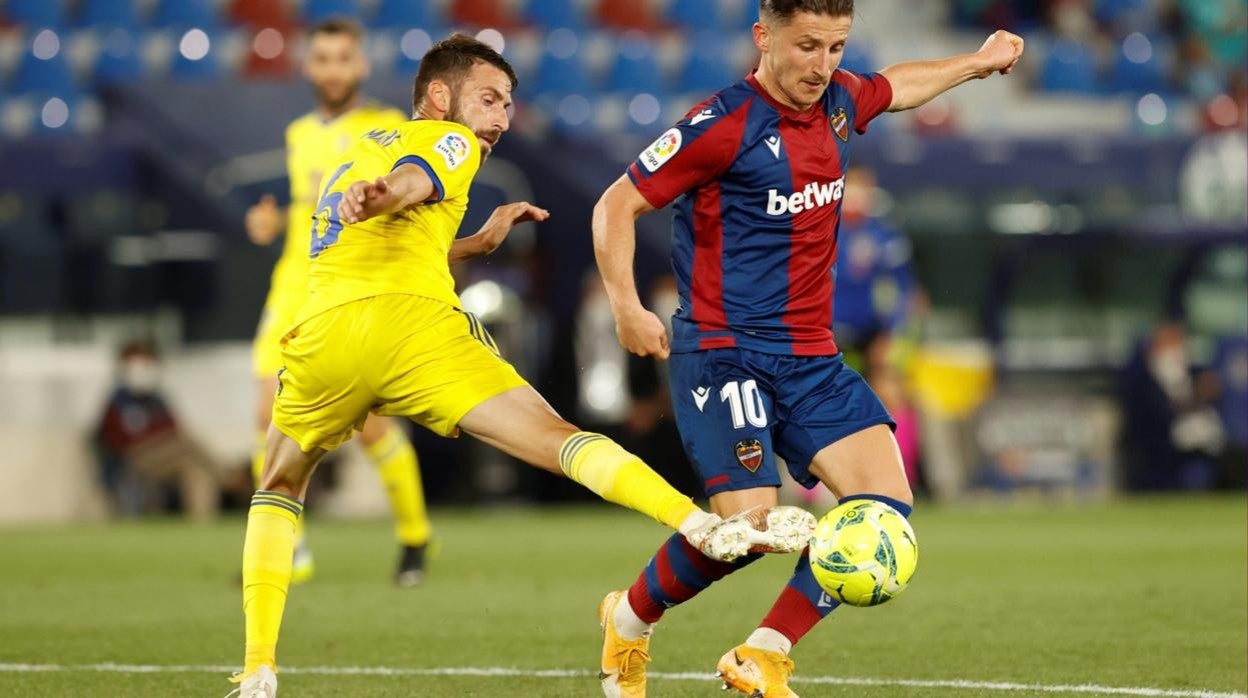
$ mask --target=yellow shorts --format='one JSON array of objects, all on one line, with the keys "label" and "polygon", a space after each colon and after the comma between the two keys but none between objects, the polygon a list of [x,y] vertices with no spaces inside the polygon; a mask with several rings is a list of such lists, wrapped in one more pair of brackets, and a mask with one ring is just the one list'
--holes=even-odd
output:
[{"label": "yellow shorts", "polygon": [[457,435],[458,424],[465,414],[487,399],[528,383],[498,354],[497,346],[475,317],[442,302],[411,295],[387,294],[347,303],[305,320],[282,338],[283,365],[273,411],[273,424],[306,452],[315,447],[331,451],[351,437],[353,429],[359,429],[370,411],[384,415],[408,417],[441,436]]},{"label": "yellow shorts", "polygon": [[281,341],[286,332],[290,330],[294,323],[298,305],[282,297],[277,291],[272,291],[267,300],[258,326],[252,353],[254,377],[261,380],[275,377],[282,366]]}]

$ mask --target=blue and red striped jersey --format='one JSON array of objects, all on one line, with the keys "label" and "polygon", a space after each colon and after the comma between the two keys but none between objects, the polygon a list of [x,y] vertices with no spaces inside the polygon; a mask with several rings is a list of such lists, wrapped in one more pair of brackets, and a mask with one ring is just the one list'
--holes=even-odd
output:
[{"label": "blue and red striped jersey", "polygon": [[893,90],[884,76],[837,70],[821,102],[799,113],[771,98],[752,75],[701,103],[648,147],[628,169],[629,176],[647,202],[659,209],[677,200],[673,226],[673,265],[682,304],[673,319],[672,352],[685,352],[732,347],[785,355],[830,355],[838,353],[832,330],[833,270],[837,256],[837,234],[851,132],[864,133],[869,122],[889,107]]}]

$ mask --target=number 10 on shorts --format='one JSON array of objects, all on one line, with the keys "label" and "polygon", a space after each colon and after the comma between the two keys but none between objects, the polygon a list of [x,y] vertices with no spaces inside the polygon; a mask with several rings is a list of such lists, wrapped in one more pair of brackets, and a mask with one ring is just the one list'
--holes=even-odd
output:
[{"label": "number 10 on shorts", "polygon": [[743,381],[732,381],[725,384],[720,392],[720,401],[728,403],[735,429],[745,428],[747,422],[755,428],[766,428],[767,420],[764,403],[755,380],[750,379]]}]

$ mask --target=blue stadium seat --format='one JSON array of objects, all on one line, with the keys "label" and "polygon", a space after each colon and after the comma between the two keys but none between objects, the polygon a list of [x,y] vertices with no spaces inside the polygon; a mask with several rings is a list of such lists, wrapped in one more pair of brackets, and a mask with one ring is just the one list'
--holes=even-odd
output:
[{"label": "blue stadium seat", "polygon": [[89,100],[77,93],[67,92],[53,95],[47,94],[41,95],[35,101],[35,114],[34,123],[36,133],[48,135],[70,135],[78,132],[79,128],[78,112],[85,107]]},{"label": "blue stadium seat", "polygon": [[687,56],[679,74],[677,89],[683,92],[710,93],[731,85],[743,77],[735,68],[727,46],[719,34],[709,32],[694,34]]},{"label": "blue stadium seat", "polygon": [[587,94],[594,89],[586,67],[585,45],[577,33],[567,28],[557,28],[547,34],[543,52],[538,62],[535,78],[526,85],[532,90],[539,90],[545,93],[565,95],[570,93]]},{"label": "blue stadium seat", "polygon": [[594,110],[595,100],[582,94],[569,94],[562,97],[544,96],[538,99],[538,103],[544,107],[551,117],[551,126],[557,133],[586,137],[593,135],[596,130],[594,119]]},{"label": "blue stadium seat", "polygon": [[547,53],[542,56],[538,65],[536,78],[532,82],[531,87],[548,93],[561,94],[587,94],[593,91],[592,84],[582,58],[579,54],[564,58]]},{"label": "blue stadium seat", "polygon": [[381,0],[371,24],[376,27],[388,27],[403,29],[418,27],[426,30],[432,35],[441,35],[446,24],[446,19],[437,4],[431,0]]},{"label": "blue stadium seat", "polygon": [[221,76],[224,73],[220,58],[221,48],[221,36],[207,31],[209,42],[207,53],[200,56],[198,52],[185,53],[179,48],[184,35],[175,36],[175,52],[170,71],[172,77],[183,80],[211,80]]},{"label": "blue stadium seat", "polygon": [[423,27],[409,28],[397,38],[398,50],[396,54],[395,72],[401,76],[413,76],[419,68],[420,61],[424,54],[436,40],[437,35]]},{"label": "blue stadium seat", "polygon": [[181,28],[198,27],[206,30],[219,27],[221,23],[218,6],[211,0],[159,0],[152,18],[152,25],[161,28]]},{"label": "blue stadium seat", "polygon": [[145,71],[139,47],[139,43],[134,33],[120,28],[111,30],[102,37],[101,50],[93,70],[92,79],[97,86],[133,83],[142,78]]},{"label": "blue stadium seat", "polygon": [[58,28],[64,26],[67,18],[66,9],[66,0],[8,0],[7,7],[8,18],[13,22],[32,28]]},{"label": "blue stadium seat", "polygon": [[864,73],[878,71],[883,67],[876,64],[876,60],[865,40],[861,39],[855,40],[851,38],[846,45],[840,67],[853,72]]},{"label": "blue stadium seat", "polygon": [[524,8],[523,17],[529,22],[546,28],[565,27],[579,29],[585,27],[585,18],[579,4],[574,0],[529,0]]},{"label": "blue stadium seat", "polygon": [[355,17],[359,15],[359,5],[358,0],[307,0],[303,8],[303,16],[306,22],[311,23],[319,22],[336,16]]},{"label": "blue stadium seat", "polygon": [[1129,92],[1138,93],[1159,92],[1166,88],[1166,72],[1162,57],[1162,43],[1156,38],[1150,39],[1137,32],[1125,38],[1118,47],[1110,74],[1109,87],[1115,92]]},{"label": "blue stadium seat", "polygon": [[655,56],[654,47],[648,39],[636,37],[627,37],[618,42],[615,61],[610,69],[605,86],[607,90],[632,93],[646,92],[655,93],[663,91],[662,75]]},{"label": "blue stadium seat", "polygon": [[1098,92],[1097,69],[1095,57],[1090,47],[1068,39],[1059,39],[1053,43],[1041,67],[1038,81],[1041,88],[1048,91],[1092,94]]},{"label": "blue stadium seat", "polygon": [[1153,0],[1096,0],[1093,9],[1096,18],[1104,23],[1111,24],[1125,22],[1129,24],[1135,24],[1142,20],[1146,20],[1156,12],[1155,7],[1158,3]]},{"label": "blue stadium seat", "polygon": [[79,23],[84,26],[99,28],[115,27],[136,31],[140,24],[135,0],[83,0],[80,6]]},{"label": "blue stadium seat", "polygon": [[77,91],[65,54],[63,44],[55,34],[46,34],[52,30],[44,30],[35,35],[27,45],[16,70],[11,87],[11,91],[18,94],[42,93],[51,94],[71,94]]},{"label": "blue stadium seat", "polygon": [[[664,17],[669,22],[689,29],[702,29],[718,27],[728,28],[739,19],[744,22],[744,18],[737,17],[737,13],[727,11],[722,3],[712,0],[671,0]],[[757,11],[757,2],[750,2],[753,14],[746,25],[752,24]]]}]

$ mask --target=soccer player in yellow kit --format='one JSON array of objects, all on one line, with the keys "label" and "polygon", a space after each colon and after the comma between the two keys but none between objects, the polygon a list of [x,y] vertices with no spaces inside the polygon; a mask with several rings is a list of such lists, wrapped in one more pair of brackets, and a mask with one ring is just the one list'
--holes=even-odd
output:
[{"label": "soccer player in yellow kit", "polygon": [[[258,442],[252,461],[255,484],[259,488],[264,458],[265,440],[282,363],[280,341],[292,327],[306,296],[312,219],[322,176],[360,136],[375,129],[394,128],[408,119],[398,109],[362,100],[360,89],[369,72],[360,26],[344,19],[331,19],[312,28],[303,72],[317,93],[318,108],[290,123],[285,134],[291,194],[289,209],[282,211],[270,195],[249,210],[245,223],[250,238],[258,244],[270,244],[284,227],[286,236],[281,257],[275,267],[253,350],[253,368],[260,387],[257,418]],[[416,453],[400,425],[389,417],[372,416],[365,421],[360,437],[363,449],[381,477],[395,517],[395,533],[401,549],[395,579],[400,586],[415,586],[423,580],[427,546],[431,535]],[[292,576],[293,583],[305,581],[313,574],[313,558],[300,523],[297,527]]]},{"label": "soccer player in yellow kit", "polygon": [[242,698],[273,698],[276,694],[276,645],[290,578],[294,531],[310,475],[323,455],[348,439],[370,412],[407,417],[444,436],[463,431],[537,467],[576,480],[605,499],[646,514],[684,534],[691,544],[713,559],[734,560],[752,551],[793,552],[804,546],[816,523],[810,514],[792,507],[775,507],[725,519],[702,510],[636,457],[602,435],[581,431],[558,416],[505,360],[478,321],[462,309],[448,266],[493,251],[517,222],[546,220],[550,213],[524,201],[499,207],[476,235],[455,239],[467,206],[469,187],[482,162],[509,126],[508,108],[516,80],[510,65],[491,47],[458,33],[434,46],[423,58],[412,92],[416,119],[392,129],[379,129],[360,139],[324,177],[313,227],[308,295],[292,330],[283,337],[283,368],[274,407],[261,489],[253,496],[243,553],[243,591],[246,626],[245,666],[236,678]]}]

